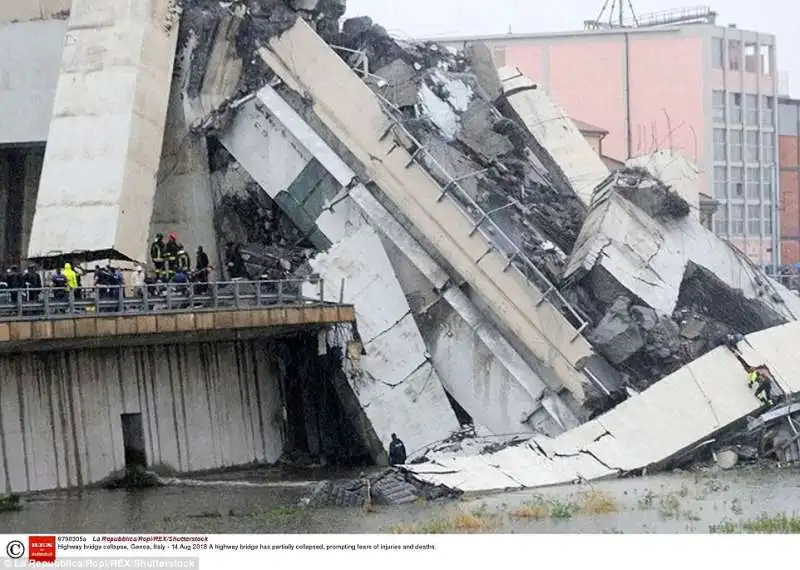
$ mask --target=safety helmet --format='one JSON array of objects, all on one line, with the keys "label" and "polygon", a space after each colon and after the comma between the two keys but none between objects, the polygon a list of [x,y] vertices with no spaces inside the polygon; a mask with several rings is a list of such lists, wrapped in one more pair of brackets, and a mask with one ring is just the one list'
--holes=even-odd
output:
[{"label": "safety helmet", "polygon": [[162,237],[164,237],[162,233],[157,233],[156,235],[156,239],[159,240],[164,238]]},{"label": "safety helmet", "polygon": [[169,238],[174,240],[178,237],[177,236],[175,232],[171,232],[169,235]]}]

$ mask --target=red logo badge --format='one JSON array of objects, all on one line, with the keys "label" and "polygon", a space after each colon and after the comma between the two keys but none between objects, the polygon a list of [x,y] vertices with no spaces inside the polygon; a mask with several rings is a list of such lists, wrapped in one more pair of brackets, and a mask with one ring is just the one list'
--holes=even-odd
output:
[{"label": "red logo badge", "polygon": [[29,536],[28,544],[29,559],[31,562],[48,563],[54,563],[56,559],[56,536]]}]

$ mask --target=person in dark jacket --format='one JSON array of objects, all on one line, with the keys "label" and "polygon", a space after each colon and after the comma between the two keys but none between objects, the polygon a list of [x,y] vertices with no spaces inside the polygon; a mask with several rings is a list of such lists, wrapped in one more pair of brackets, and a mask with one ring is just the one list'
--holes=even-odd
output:
[{"label": "person in dark jacket", "polygon": [[163,234],[158,233],[150,248],[150,255],[155,269],[156,277],[159,279],[165,279],[165,245],[163,239]]},{"label": "person in dark jacket", "polygon": [[8,270],[6,280],[8,288],[10,292],[10,299],[12,304],[17,304],[20,297],[21,290],[25,287],[23,277],[20,273],[18,267],[14,266]]},{"label": "person in dark jacket", "polygon": [[209,276],[211,268],[208,256],[204,251],[203,246],[198,246],[196,256],[196,270],[193,276],[193,281],[196,283],[195,290],[198,295],[205,295],[208,291],[208,286]]},{"label": "person in dark jacket", "polygon": [[177,260],[179,252],[184,248],[178,243],[176,233],[172,232],[169,237],[164,249],[165,253],[165,261],[166,277],[165,281],[170,281],[175,274],[177,267]]},{"label": "person in dark jacket", "polygon": [[66,276],[63,275],[61,268],[57,268],[51,278],[52,286],[54,289],[54,297],[56,302],[66,302],[67,298],[67,286],[68,284]]},{"label": "person in dark jacket", "polygon": [[389,448],[389,461],[391,465],[400,465],[405,463],[406,459],[406,450],[403,442],[399,439],[395,433],[391,433],[391,442]]},{"label": "person in dark jacket", "polygon": [[35,303],[39,302],[41,296],[42,282],[41,278],[35,266],[30,266],[25,270],[24,279],[25,283],[29,290],[29,297],[30,301]]}]

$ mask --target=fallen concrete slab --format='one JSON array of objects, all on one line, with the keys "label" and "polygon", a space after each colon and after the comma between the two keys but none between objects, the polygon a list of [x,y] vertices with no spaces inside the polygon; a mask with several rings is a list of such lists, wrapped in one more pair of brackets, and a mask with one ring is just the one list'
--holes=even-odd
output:
[{"label": "fallen concrete slab", "polygon": [[[359,335],[365,353],[348,375],[348,381],[373,429],[384,444],[387,453],[391,432],[398,432],[410,451],[446,438],[460,427],[431,362],[409,306],[378,236],[373,229],[365,225],[356,232],[338,242],[326,253],[319,254],[308,262],[326,283],[344,283],[344,298],[355,305]],[[338,299],[339,291],[322,292],[327,299]],[[314,286],[309,285],[308,295],[315,295]]]},{"label": "fallen concrete slab", "polygon": [[[646,192],[653,179],[634,177],[618,172],[607,180],[596,195],[564,275],[565,279],[581,280],[595,267],[601,268],[626,291],[657,311],[661,315],[673,315],[681,293],[681,287],[690,264],[704,268],[732,290],[740,293],[746,299],[755,301],[780,318],[794,321],[800,313],[800,298],[784,287],[768,278],[744,254],[702,226],[697,219],[690,216],[678,219],[656,220],[617,193],[618,188],[636,184],[639,191]],[[616,295],[610,287],[602,295]]]},{"label": "fallen concrete slab", "polygon": [[29,258],[46,258],[76,251],[89,258],[119,258],[142,261],[147,258],[148,223],[150,219],[162,144],[175,54],[179,13],[171,0],[134,0],[129,2],[74,0],[71,7],[61,67],[28,252]]},{"label": "fallen concrete slab", "polygon": [[357,164],[350,164],[364,178],[373,181],[385,199],[423,236],[435,255],[445,260],[488,304],[490,314],[503,323],[543,366],[550,369],[580,403],[584,398],[584,377],[581,370],[593,353],[589,344],[580,334],[581,324],[572,324],[547,298],[552,294],[559,296],[555,288],[540,289],[519,272],[495,244],[500,237],[478,231],[484,219],[476,225],[462,208],[416,161],[405,145],[410,143],[407,136],[384,111],[378,98],[363,82],[313,31],[305,22],[300,21],[283,34],[270,40],[269,47],[260,50],[261,57],[290,90],[305,96],[306,105],[349,152]]},{"label": "fallen concrete slab", "polygon": [[[762,405],[748,386],[747,373],[729,349],[721,347],[705,355],[603,415],[556,438],[537,436],[522,444],[483,454],[460,455],[452,452],[429,452],[424,463],[406,465],[402,468],[421,481],[463,491],[482,492],[554,485],[614,476],[624,473],[657,468],[682,452],[714,436],[718,432],[757,411]],[[771,369],[778,371],[787,387],[797,388],[797,382],[788,383],[784,375],[800,366],[800,356],[795,348],[800,340],[800,323],[790,323],[749,335],[741,345],[751,344],[753,361],[769,361]]]}]

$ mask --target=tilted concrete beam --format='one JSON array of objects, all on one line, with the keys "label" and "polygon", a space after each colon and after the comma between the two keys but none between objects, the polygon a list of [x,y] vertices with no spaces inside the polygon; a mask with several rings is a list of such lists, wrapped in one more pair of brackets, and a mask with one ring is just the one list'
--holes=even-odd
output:
[{"label": "tilted concrete beam", "polygon": [[[265,87],[238,110],[230,128],[221,135],[221,141],[238,161],[298,225],[313,224],[308,229],[324,248],[345,238],[354,220],[362,218],[380,233],[423,276],[425,283],[414,290],[426,287],[438,292],[454,313],[455,325],[439,322],[431,326],[437,330],[428,345],[435,367],[448,391],[477,423],[496,433],[513,433],[540,429],[548,433],[558,433],[576,424],[576,418],[554,391],[548,387],[492,324],[488,322],[463,291],[451,284],[447,273],[369,191],[336,153],[273,88]],[[335,181],[336,187],[325,196],[320,186],[311,191],[297,180],[312,161],[318,162]],[[474,357],[457,357],[450,350],[457,345],[461,354],[472,353]]]},{"label": "tilted concrete beam", "polygon": [[340,143],[346,147],[381,193],[424,238],[437,255],[447,260],[457,274],[485,300],[493,317],[499,321],[518,339],[545,370],[557,377],[579,402],[584,400],[584,376],[581,370],[593,353],[591,346],[565,317],[521,273],[509,268],[506,259],[482,233],[474,232],[473,223],[462,213],[461,206],[451,198],[437,199],[442,189],[423,167],[415,163],[411,155],[397,139],[403,138],[395,132],[392,136],[393,121],[384,111],[376,95],[331,49],[305,22],[299,21],[289,30],[271,39],[269,47],[259,50],[263,59],[288,87],[305,98],[313,112]]}]

